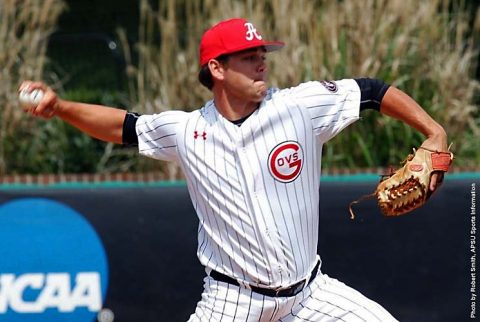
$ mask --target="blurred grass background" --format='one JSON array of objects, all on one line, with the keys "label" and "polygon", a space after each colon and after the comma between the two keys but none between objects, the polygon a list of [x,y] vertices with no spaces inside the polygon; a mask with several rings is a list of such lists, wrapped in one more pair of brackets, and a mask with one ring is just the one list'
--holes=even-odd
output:
[{"label": "blurred grass background", "polygon": [[[282,51],[269,55],[271,85],[283,87],[293,86],[303,81],[360,77],[381,78],[408,93],[446,128],[456,154],[455,166],[467,168],[479,167],[480,161],[480,116],[478,108],[480,101],[478,75],[480,24],[480,12],[476,1],[430,0],[345,0],[341,1],[271,0],[258,1],[212,0],[195,1],[191,0],[126,1],[2,0],[0,4],[0,75],[3,85],[0,89],[0,174],[73,173],[106,173],[132,171],[164,171],[172,180],[180,176],[174,165],[138,157],[136,149],[107,144],[90,138],[58,120],[47,122],[24,116],[16,100],[16,89],[22,79],[43,79],[58,91],[63,98],[115,106],[144,113],[153,113],[169,109],[194,110],[210,98],[210,93],[197,82],[198,64],[197,51],[199,39],[205,29],[222,19],[240,15],[254,22],[266,38],[282,40],[288,44]],[[410,149],[423,141],[423,137],[409,127],[372,111],[362,113],[362,119],[348,128],[324,147],[323,168],[372,168],[398,164]]]}]

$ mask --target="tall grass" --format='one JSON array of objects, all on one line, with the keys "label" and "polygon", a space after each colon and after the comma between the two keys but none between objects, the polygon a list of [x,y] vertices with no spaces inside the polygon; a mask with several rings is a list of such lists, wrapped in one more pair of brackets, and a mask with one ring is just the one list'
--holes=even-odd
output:
[{"label": "tall grass", "polygon": [[[480,160],[480,144],[478,138],[480,117],[474,101],[479,89],[479,83],[474,77],[478,52],[479,12],[472,13],[464,1],[442,0],[417,1],[413,0],[354,0],[332,1],[282,0],[259,1],[211,0],[198,1],[180,0],[160,0],[155,3],[141,0],[138,52],[138,64],[129,59],[134,49],[125,46],[126,57],[129,62],[128,73],[130,81],[129,94],[138,112],[153,113],[172,108],[189,110],[200,106],[212,95],[198,83],[198,43],[204,30],[220,20],[237,16],[244,17],[254,22],[266,38],[282,40],[288,44],[285,48],[269,56],[270,80],[274,86],[288,87],[311,79],[337,79],[367,76],[381,78],[405,91],[413,97],[437,120],[446,128],[457,155],[457,165],[477,166]],[[372,167],[398,162],[412,146],[420,144],[424,137],[399,122],[367,111],[362,119],[329,143],[325,147],[324,164],[328,167]],[[120,37],[125,39],[125,35],[120,31]]]},{"label": "tall grass", "polygon": [[[285,0],[200,0],[140,0],[139,42],[130,48],[125,31],[119,30],[127,65],[129,106],[142,113],[154,113],[169,109],[191,110],[200,107],[212,94],[198,83],[198,44],[204,30],[222,19],[241,16],[253,21],[266,38],[286,41],[287,47],[269,55],[270,81],[273,86],[288,87],[309,80],[352,78],[361,76],[381,78],[407,92],[446,128],[457,156],[456,165],[477,167],[480,163],[480,115],[478,109],[479,83],[474,77],[479,48],[480,12],[472,12],[466,1],[444,0],[347,0],[337,1]],[[63,0],[0,0],[0,107],[0,174],[18,172],[83,172],[88,170],[101,172],[162,170],[170,179],[179,177],[175,166],[133,157],[135,150],[115,149],[76,135],[74,130],[59,121],[41,122],[23,116],[16,98],[16,91],[21,79],[49,79],[51,75],[44,75],[47,40],[65,6]],[[424,139],[421,135],[401,123],[373,112],[364,112],[361,120],[325,145],[323,162],[325,167],[373,167],[393,164],[404,158],[405,153]]]},{"label": "tall grass", "polygon": [[25,144],[21,142],[24,138],[20,134],[36,134],[31,131],[33,119],[25,118],[18,106],[17,95],[17,89],[21,80],[28,79],[41,79],[46,59],[46,52],[48,36],[53,30],[60,14],[65,7],[63,0],[47,0],[43,1],[33,0],[0,0],[0,84],[0,104],[1,108],[0,117],[0,175],[6,172],[8,160],[12,155],[7,155],[7,151],[16,151],[15,146]]}]

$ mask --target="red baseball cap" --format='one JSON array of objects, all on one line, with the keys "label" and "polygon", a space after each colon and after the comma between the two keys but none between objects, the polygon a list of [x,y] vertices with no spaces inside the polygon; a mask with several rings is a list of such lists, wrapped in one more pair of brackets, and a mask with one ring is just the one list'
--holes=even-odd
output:
[{"label": "red baseball cap", "polygon": [[224,54],[228,54],[256,47],[264,47],[268,52],[280,49],[284,46],[284,42],[275,41],[271,42],[265,41],[253,24],[244,19],[239,18],[235,18],[220,22],[205,32],[202,37],[199,50],[200,52],[200,66],[202,66],[212,59]]}]

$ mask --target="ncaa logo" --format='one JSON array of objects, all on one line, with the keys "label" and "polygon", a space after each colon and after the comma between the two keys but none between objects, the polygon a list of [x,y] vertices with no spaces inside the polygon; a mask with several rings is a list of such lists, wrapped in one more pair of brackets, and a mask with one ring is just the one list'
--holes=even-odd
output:
[{"label": "ncaa logo", "polygon": [[94,229],[79,213],[65,205],[52,200],[41,198],[24,198],[8,202],[0,207],[0,321],[17,322],[39,321],[43,322],[52,321],[79,322],[94,321],[101,310],[107,289],[108,277],[108,264],[104,248]]},{"label": "ncaa logo", "polygon": [[285,183],[294,181],[299,175],[302,169],[304,160],[303,157],[303,151],[301,145],[295,141],[287,141],[277,145],[270,153],[268,161],[268,167],[272,176],[278,181]]}]

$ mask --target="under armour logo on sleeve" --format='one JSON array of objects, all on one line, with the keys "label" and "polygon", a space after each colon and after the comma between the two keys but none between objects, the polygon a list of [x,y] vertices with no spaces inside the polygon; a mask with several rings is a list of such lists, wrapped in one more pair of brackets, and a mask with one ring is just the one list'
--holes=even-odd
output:
[{"label": "under armour logo on sleeve", "polygon": [[244,24],[247,28],[246,35],[246,40],[250,41],[254,39],[254,37],[259,40],[262,40],[262,36],[258,34],[256,29],[253,25],[252,23],[248,23],[248,22]]}]

